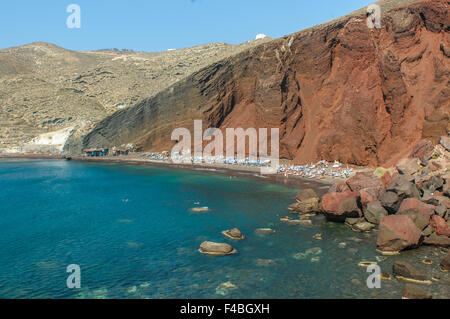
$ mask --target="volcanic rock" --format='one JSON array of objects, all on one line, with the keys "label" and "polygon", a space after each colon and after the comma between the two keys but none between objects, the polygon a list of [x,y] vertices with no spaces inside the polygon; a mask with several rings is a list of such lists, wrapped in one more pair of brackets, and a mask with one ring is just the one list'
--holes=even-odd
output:
[{"label": "volcanic rock", "polygon": [[401,199],[408,198],[415,198],[419,199],[420,195],[419,191],[416,185],[411,181],[415,179],[409,175],[395,175],[392,179],[391,184],[387,187],[387,191],[392,191],[396,193]]},{"label": "volcanic rock", "polygon": [[437,235],[441,236],[445,236],[450,237],[450,228],[446,221],[441,217],[437,215],[435,215],[432,217],[431,224],[432,228],[433,228]]},{"label": "volcanic rock", "polygon": [[224,235],[232,239],[234,239],[241,240],[245,238],[244,236],[238,228],[234,228],[230,230],[226,230],[222,232]]},{"label": "volcanic rock", "polygon": [[422,139],[415,145],[411,153],[410,157],[413,158],[418,158],[421,162],[422,165],[426,165],[430,159],[432,155],[434,148],[432,143],[430,140]]},{"label": "volcanic rock", "polygon": [[296,194],[297,205],[295,205],[295,207],[294,211],[304,214],[310,213],[313,212],[317,212],[319,209],[319,202],[320,198],[319,197],[314,190],[310,189],[306,189],[299,191],[297,195]]},{"label": "volcanic rock", "polygon": [[415,198],[407,198],[402,201],[400,206],[398,210],[398,213],[402,213],[407,211],[411,211],[411,210],[419,213],[429,218],[434,214],[435,206],[424,203],[419,200]]},{"label": "volcanic rock", "polygon": [[371,223],[365,221],[361,221],[352,225],[352,230],[359,232],[367,232],[375,228],[375,225]]},{"label": "volcanic rock", "polygon": [[386,211],[378,200],[377,200],[370,202],[364,210],[364,217],[371,223],[376,224],[378,225],[383,217],[388,215],[388,212]]},{"label": "volcanic rock", "polygon": [[413,281],[423,283],[423,282],[427,282],[429,280],[427,276],[418,271],[418,270],[408,263],[400,261],[396,261],[393,265],[393,274],[397,276],[397,278],[409,281]]},{"label": "volcanic rock", "polygon": [[385,208],[389,214],[395,214],[397,211],[400,205],[400,200],[397,194],[393,192],[389,191],[384,193],[380,196],[380,202],[383,208]]},{"label": "volcanic rock", "polygon": [[440,236],[435,233],[434,233],[430,236],[425,238],[423,242],[424,245],[436,246],[438,247],[449,248],[450,246],[450,238],[446,236]]},{"label": "volcanic rock", "polygon": [[320,204],[320,209],[325,215],[329,220],[344,222],[346,218],[357,218],[361,216],[361,211],[358,204],[359,198],[359,194],[356,192],[345,191],[347,192],[335,193],[329,193],[324,195]]},{"label": "volcanic rock", "polygon": [[335,183],[329,188],[328,193],[330,193],[343,192],[350,191],[350,189],[347,184],[346,182],[340,181]]},{"label": "volcanic rock", "polygon": [[440,144],[448,151],[450,151],[450,137],[446,136],[441,136],[440,140]]},{"label": "volcanic rock", "polygon": [[444,182],[442,178],[438,176],[433,176],[428,180],[423,183],[422,182],[421,188],[427,190],[431,192],[433,192],[439,189],[442,189],[443,185]]},{"label": "volcanic rock", "polygon": [[359,191],[361,204],[364,207],[366,207],[368,203],[369,203],[375,200],[378,196],[373,194],[374,192],[373,190],[369,189],[363,189]]},{"label": "volcanic rock", "polygon": [[424,230],[430,223],[430,217],[417,211],[411,210],[401,212],[397,213],[399,215],[404,215],[409,217],[414,223],[419,230]]},{"label": "volcanic rock", "polygon": [[428,292],[420,287],[416,285],[410,284],[406,284],[403,290],[402,294],[402,298],[405,299],[432,299],[432,294]]},{"label": "volcanic rock", "polygon": [[236,253],[237,251],[232,247],[228,244],[224,243],[218,243],[206,241],[200,245],[199,252],[203,254],[206,254],[216,256],[220,256],[232,254]]},{"label": "volcanic rock", "polygon": [[438,159],[434,159],[430,160],[426,168],[433,172],[437,172],[442,171],[446,168],[447,164],[446,160],[441,158],[436,158]]},{"label": "volcanic rock", "polygon": [[390,215],[382,218],[379,227],[377,242],[378,249],[382,251],[400,251],[409,248],[415,247],[420,244],[422,237],[421,231],[416,226],[413,222],[410,217],[403,215]]},{"label": "volcanic rock", "polygon": [[419,162],[417,158],[404,158],[398,162],[396,166],[396,167],[400,174],[408,175],[412,175],[419,171],[420,166]]},{"label": "volcanic rock", "polygon": [[354,176],[347,180],[346,182],[349,187],[351,191],[355,192],[364,189],[368,190],[372,190],[376,196],[380,195],[384,191],[384,187],[383,183],[380,178],[376,177],[373,173],[369,172],[357,172]]},{"label": "volcanic rock", "polygon": [[440,266],[442,270],[447,272],[450,271],[450,251],[445,258],[440,262]]}]

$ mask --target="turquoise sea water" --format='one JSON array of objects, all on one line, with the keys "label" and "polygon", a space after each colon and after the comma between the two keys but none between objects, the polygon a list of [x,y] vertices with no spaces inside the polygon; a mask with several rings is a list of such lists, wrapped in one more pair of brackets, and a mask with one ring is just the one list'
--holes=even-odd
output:
[{"label": "turquoise sea water", "polygon": [[[368,289],[365,283],[368,273],[357,265],[360,260],[376,260],[373,234],[356,234],[342,225],[327,223],[320,217],[313,218],[314,226],[291,226],[281,223],[279,218],[290,214],[286,208],[292,202],[298,189],[249,178],[238,178],[201,172],[127,165],[83,163],[60,161],[0,161],[0,297],[5,298],[358,298],[387,297],[398,298],[403,285],[395,281],[383,283],[382,289]],[[230,243],[239,254],[223,257],[210,257],[198,253],[199,245],[205,240]],[[81,268],[81,289],[68,289],[66,267],[70,264],[78,264]],[[247,237],[242,241],[234,241],[224,237],[220,232],[237,226]],[[437,260],[439,253],[423,250],[406,254],[404,258],[419,260],[426,255]],[[269,235],[257,235],[254,229],[271,227],[277,232]],[[208,213],[191,213],[191,207],[210,207]],[[391,257],[379,264],[389,272],[392,262]],[[449,286],[435,284],[433,289],[441,293]],[[322,233],[323,240],[312,239],[316,233]],[[346,242],[346,248],[338,248],[341,242]],[[232,284],[225,287],[220,285],[227,282]]]}]

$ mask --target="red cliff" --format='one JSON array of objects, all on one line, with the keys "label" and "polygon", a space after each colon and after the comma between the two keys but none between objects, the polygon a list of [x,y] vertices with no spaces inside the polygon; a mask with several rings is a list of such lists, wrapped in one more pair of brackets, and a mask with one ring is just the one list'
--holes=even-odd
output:
[{"label": "red cliff", "polygon": [[192,127],[194,119],[204,119],[204,127],[280,128],[280,155],[297,163],[316,161],[322,159],[360,165],[390,165],[409,153],[418,141],[425,138],[435,141],[449,132],[450,95],[449,78],[450,70],[449,1],[426,0],[380,1],[382,13],[381,29],[367,27],[365,9],[328,23],[269,42],[212,65],[177,83],[167,90],[128,109],[120,111],[101,122],[84,140],[84,146],[110,146],[133,142],[143,150],[168,150],[174,144],[169,138],[175,127]]}]

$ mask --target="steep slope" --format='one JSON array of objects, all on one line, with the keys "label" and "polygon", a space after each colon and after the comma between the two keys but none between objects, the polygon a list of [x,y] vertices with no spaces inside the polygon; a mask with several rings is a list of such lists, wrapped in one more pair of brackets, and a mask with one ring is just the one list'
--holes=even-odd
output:
[{"label": "steep slope", "polygon": [[110,146],[133,142],[142,150],[168,150],[173,144],[170,138],[173,129],[179,127],[192,128],[193,119],[203,119],[205,127],[280,128],[281,156],[302,163],[322,159],[362,165],[390,164],[409,152],[413,145],[423,138],[437,139],[440,135],[446,135],[449,129],[450,96],[449,79],[450,66],[449,55],[450,50],[448,1],[424,0],[379,1],[382,11],[382,29],[368,29],[366,22],[366,10],[362,9],[342,18],[250,49],[236,56],[214,63],[155,96],[105,119],[84,139],[83,146]]},{"label": "steep slope", "polygon": [[39,42],[12,48],[0,50],[0,148],[19,147],[40,134],[75,126],[85,128],[78,135],[88,132],[100,120],[120,109],[134,104],[157,93],[205,66],[259,44],[271,40],[267,38],[238,45],[231,45],[223,43],[208,44],[174,51],[149,53],[126,50],[108,50],[81,52],[67,50],[52,44]]}]

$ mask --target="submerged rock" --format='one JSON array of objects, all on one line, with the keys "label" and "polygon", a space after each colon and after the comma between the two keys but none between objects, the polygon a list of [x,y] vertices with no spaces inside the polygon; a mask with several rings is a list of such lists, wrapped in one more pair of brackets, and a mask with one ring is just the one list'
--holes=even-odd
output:
[{"label": "submerged rock", "polygon": [[305,255],[310,255],[310,254],[314,255],[318,255],[322,253],[322,249],[319,247],[314,247],[312,248],[311,248],[305,251]]},{"label": "submerged rock", "polygon": [[213,255],[216,256],[220,256],[233,254],[237,252],[233,247],[228,244],[224,243],[218,243],[206,241],[200,245],[199,252],[203,254]]},{"label": "submerged rock", "polygon": [[300,225],[308,226],[312,226],[313,225],[311,220],[309,219],[305,219],[301,220],[298,220],[298,222],[296,222]]},{"label": "submerged rock", "polygon": [[390,215],[385,217],[381,220],[378,233],[377,244],[378,249],[382,251],[399,251],[419,245],[422,238],[422,233],[408,216],[402,215]]},{"label": "submerged rock", "polygon": [[398,261],[393,264],[393,272],[397,277],[399,279],[411,282],[420,283],[431,284],[431,282],[427,276],[418,271],[418,270],[408,263],[400,261]]},{"label": "submerged rock", "polygon": [[226,230],[222,232],[225,236],[232,239],[241,240],[245,238],[244,236],[238,228],[234,228],[230,230]]},{"label": "submerged rock", "polygon": [[422,261],[422,263],[428,265],[432,265],[433,263],[433,261],[432,260],[428,258],[424,258]]},{"label": "submerged rock", "polygon": [[363,261],[361,262],[359,262],[358,265],[360,267],[366,268],[372,265],[377,265],[377,262]]},{"label": "submerged rock", "polygon": [[371,223],[364,221],[359,221],[351,226],[353,231],[362,232],[368,232],[375,228],[375,225]]},{"label": "submerged rock", "polygon": [[225,282],[221,284],[216,288],[216,294],[223,296],[227,295],[228,294],[233,290],[237,289],[237,286],[230,282]]},{"label": "submerged rock", "polygon": [[307,256],[303,253],[296,253],[293,257],[296,259],[305,259],[306,257]]},{"label": "submerged rock", "polygon": [[255,230],[255,233],[260,234],[271,234],[275,232],[273,229],[269,228],[259,228]]},{"label": "submerged rock", "polygon": [[269,259],[257,259],[256,262],[258,265],[263,266],[267,266],[272,265],[276,263],[275,260]]},{"label": "submerged rock", "polygon": [[313,239],[320,240],[324,239],[322,238],[322,234],[318,233],[319,234],[315,234],[313,237]]},{"label": "submerged rock", "polygon": [[441,261],[439,267],[440,265],[441,270],[445,272],[449,272],[450,270],[450,251],[445,258]]},{"label": "submerged rock", "polygon": [[420,287],[416,285],[410,284],[406,284],[403,290],[402,295],[402,299],[432,299],[432,294],[428,292]]},{"label": "submerged rock", "polygon": [[380,274],[380,279],[383,280],[392,280],[392,276],[388,273],[386,272],[384,272]]},{"label": "submerged rock", "polygon": [[209,210],[209,208],[207,207],[193,207],[195,208],[191,208],[191,212],[197,213],[204,212],[208,212]]}]

